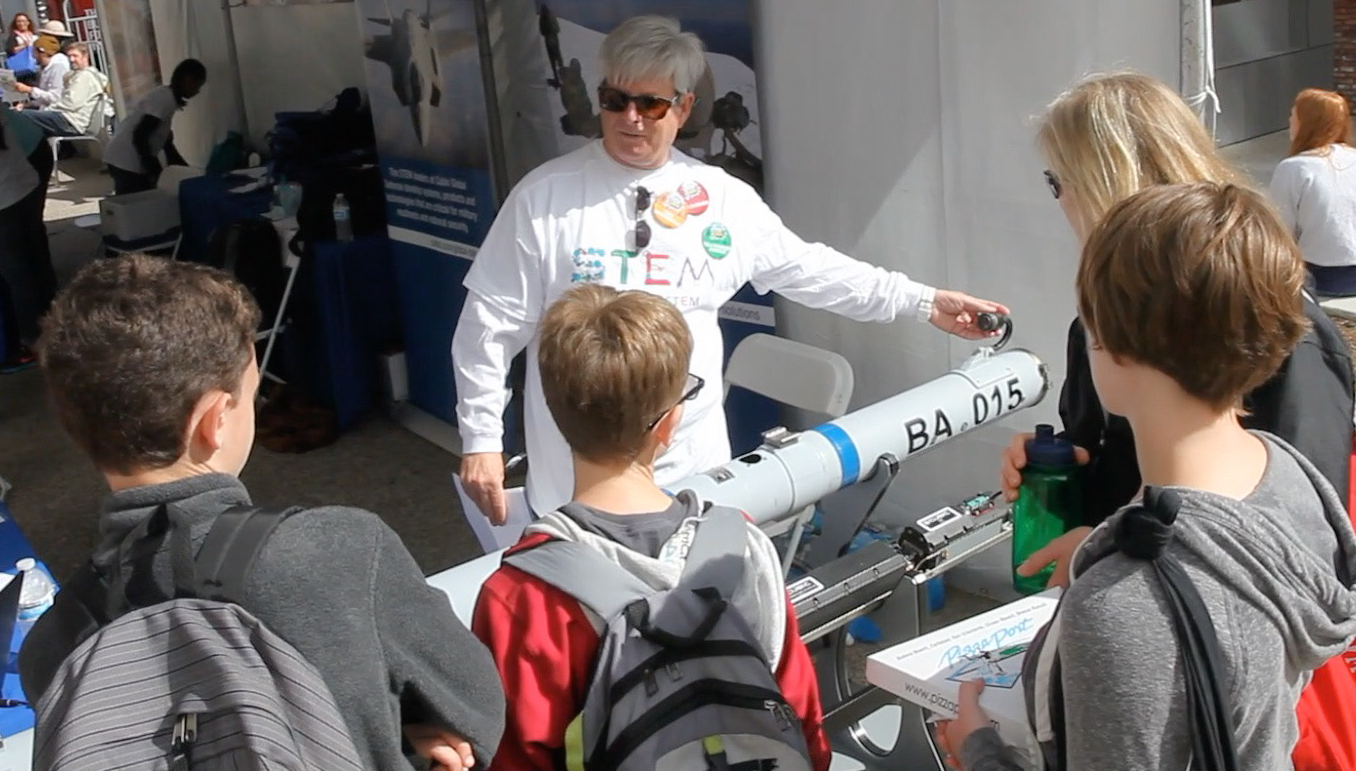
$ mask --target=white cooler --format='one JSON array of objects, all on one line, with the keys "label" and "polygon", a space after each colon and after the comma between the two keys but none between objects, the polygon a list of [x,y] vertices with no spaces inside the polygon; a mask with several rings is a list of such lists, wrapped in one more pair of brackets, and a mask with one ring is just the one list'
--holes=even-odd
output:
[{"label": "white cooler", "polygon": [[106,238],[120,242],[129,243],[167,237],[180,226],[179,203],[176,192],[155,189],[140,192],[104,198],[100,203],[101,231]]}]

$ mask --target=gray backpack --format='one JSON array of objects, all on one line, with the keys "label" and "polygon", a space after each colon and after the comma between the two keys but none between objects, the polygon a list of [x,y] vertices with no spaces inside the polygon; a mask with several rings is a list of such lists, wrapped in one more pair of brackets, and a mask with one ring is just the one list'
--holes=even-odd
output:
[{"label": "gray backpack", "polygon": [[145,587],[125,587],[105,577],[92,562],[66,587],[88,614],[88,636],[62,664],[37,706],[33,769],[44,771],[135,769],[222,771],[238,769],[360,771],[363,767],[343,719],[325,682],[303,656],[239,605],[251,568],[272,531],[292,512],[276,513],[241,507],[219,516],[195,560],[184,528],[170,524],[164,506],[142,526],[129,559],[145,559],[157,549],[160,537],[169,539],[177,597],[146,603]]},{"label": "gray backpack", "polygon": [[566,592],[604,620],[598,655],[581,713],[570,723],[565,736],[566,769],[577,771],[806,771],[812,767],[800,720],[787,703],[751,628],[729,600],[743,577],[747,532],[743,515],[731,508],[710,507],[696,530],[680,580],[672,590],[656,591],[596,550],[582,544],[552,540],[528,550],[506,555],[502,561]]}]

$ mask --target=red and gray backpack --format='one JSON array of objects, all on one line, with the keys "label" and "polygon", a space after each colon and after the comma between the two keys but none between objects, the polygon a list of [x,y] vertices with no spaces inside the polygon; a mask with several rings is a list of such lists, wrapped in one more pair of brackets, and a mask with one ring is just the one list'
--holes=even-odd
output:
[{"label": "red and gray backpack", "polygon": [[673,589],[657,591],[597,551],[584,544],[552,540],[530,549],[505,556],[503,561],[569,594],[603,620],[599,651],[582,709],[567,729],[564,741],[568,771],[686,771],[693,769],[724,771],[810,771],[812,765],[800,721],[781,693],[771,668],[749,624],[730,601],[743,576],[747,528],[743,515],[733,508],[709,507],[696,530],[680,580]]}]

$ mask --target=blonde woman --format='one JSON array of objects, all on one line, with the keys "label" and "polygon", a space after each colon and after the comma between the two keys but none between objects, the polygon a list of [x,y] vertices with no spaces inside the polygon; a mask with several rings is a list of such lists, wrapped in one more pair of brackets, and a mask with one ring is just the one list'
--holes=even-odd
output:
[{"label": "blonde woman", "polygon": [[[1109,209],[1137,192],[1156,185],[1201,182],[1241,185],[1238,173],[1218,156],[1212,139],[1180,97],[1163,83],[1137,73],[1116,73],[1084,79],[1052,102],[1039,128],[1038,145],[1048,167],[1046,181],[1081,244]],[[1352,372],[1349,352],[1334,324],[1306,294],[1302,308],[1310,326],[1276,374],[1244,397],[1243,427],[1273,432],[1308,458],[1345,500],[1349,487],[1349,460],[1352,449]],[[1089,464],[1084,477],[1083,525],[1030,558],[1023,572],[1034,573],[1051,562],[1059,562],[1053,582],[1066,583],[1069,558],[1088,532],[1134,499],[1143,484],[1132,431],[1126,419],[1108,413],[1094,388],[1085,329],[1076,318],[1069,331],[1066,380],[1061,391],[1060,412],[1066,438],[1081,448],[1080,454]],[[1004,453],[1001,472],[1003,488],[1013,499],[1025,464],[1024,442],[1030,435],[1018,435]],[[1318,752],[1306,738],[1295,752],[1298,763],[1302,752]],[[1306,724],[1306,699],[1301,699],[1300,716],[1302,727]],[[1189,315],[1190,306],[1174,310]]]},{"label": "blonde woman", "polygon": [[1347,296],[1356,295],[1356,150],[1350,144],[1352,125],[1349,102],[1340,93],[1309,87],[1298,94],[1291,109],[1289,121],[1290,147],[1288,157],[1277,166],[1270,185],[1271,196],[1286,224],[1296,237],[1318,295]]},{"label": "blonde woman", "polygon": [[[1158,80],[1136,73],[1117,73],[1088,77],[1052,102],[1038,131],[1038,146],[1049,167],[1045,174],[1048,186],[1064,212],[1080,244],[1105,213],[1118,202],[1147,187],[1160,184],[1203,182],[1243,184],[1237,172],[1217,154],[1213,141],[1183,99]],[[1350,354],[1334,324],[1311,298],[1305,297],[1305,313],[1312,327],[1274,377],[1244,398],[1244,427],[1270,431],[1301,450],[1345,498],[1349,487],[1349,461],[1352,450],[1353,393]],[[1131,500],[1142,486],[1131,432],[1127,421],[1106,412],[1094,389],[1088,364],[1086,332],[1075,318],[1068,335],[1066,378],[1059,402],[1065,437],[1083,450],[1090,464],[1085,474],[1083,525],[1095,526]],[[1014,499],[1025,460],[1023,434],[1004,453],[1001,473],[1004,490]]]}]

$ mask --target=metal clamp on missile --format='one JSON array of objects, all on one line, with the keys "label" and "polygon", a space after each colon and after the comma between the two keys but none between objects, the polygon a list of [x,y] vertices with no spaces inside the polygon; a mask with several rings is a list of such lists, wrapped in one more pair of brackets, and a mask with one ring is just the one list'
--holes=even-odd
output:
[{"label": "metal clamp on missile", "polygon": [[820,566],[787,585],[803,639],[806,643],[822,638],[860,616],[878,609],[904,583],[918,586],[1000,541],[1011,531],[1007,508],[994,506],[998,493],[983,493],[954,506],[947,506],[906,525],[897,541],[876,540],[851,553]]}]

